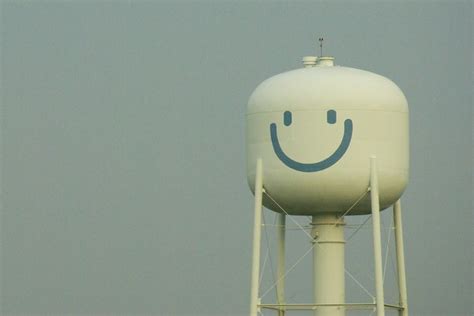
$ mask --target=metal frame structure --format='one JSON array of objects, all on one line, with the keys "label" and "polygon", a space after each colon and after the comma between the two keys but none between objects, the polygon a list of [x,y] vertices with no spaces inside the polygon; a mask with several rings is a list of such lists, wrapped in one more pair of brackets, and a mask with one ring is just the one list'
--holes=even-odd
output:
[{"label": "metal frame structure", "polygon": [[[286,217],[287,213],[282,209],[283,213],[278,214],[277,246],[278,252],[276,291],[277,295],[277,304],[262,304],[259,295],[260,259],[262,220],[264,186],[263,175],[263,160],[258,158],[256,166],[255,187],[253,249],[250,308],[250,316],[257,316],[261,309],[269,309],[277,311],[279,316],[285,316],[287,310],[314,310],[317,316],[345,316],[345,310],[354,309],[375,309],[377,316],[385,316],[385,308],[398,310],[399,316],[408,316],[406,281],[401,211],[401,204],[399,199],[393,206],[393,217],[395,232],[396,255],[399,297],[399,305],[385,304],[384,299],[383,274],[380,217],[379,192],[377,173],[376,156],[371,156],[370,161],[370,183],[369,188],[371,204],[374,256],[375,289],[376,289],[375,303],[344,303],[344,296],[344,217],[352,207],[340,217],[323,215],[313,215],[311,237],[313,241],[313,274],[314,304],[289,304],[285,303],[284,289],[285,285],[285,242]],[[327,279],[327,275],[331,275],[331,282]]]},{"label": "metal frame structure", "polygon": [[[282,304],[284,305],[278,304],[259,304],[258,306],[259,308],[275,310],[281,311],[283,308],[287,310],[312,310],[317,311],[322,308],[327,307],[342,307],[347,310],[351,309],[354,310],[370,310],[376,308],[376,303],[347,303],[343,304]],[[389,304],[384,304],[384,307],[400,311],[403,310],[403,307],[397,305]]]}]

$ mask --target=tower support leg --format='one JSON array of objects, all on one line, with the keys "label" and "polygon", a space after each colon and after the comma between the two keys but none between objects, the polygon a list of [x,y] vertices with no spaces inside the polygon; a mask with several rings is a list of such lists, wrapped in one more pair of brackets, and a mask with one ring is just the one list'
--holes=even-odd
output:
[{"label": "tower support leg", "polygon": [[262,206],[263,184],[263,171],[262,160],[258,158],[256,166],[255,186],[254,193],[255,198],[254,209],[254,220],[253,243],[252,268],[251,283],[250,313],[250,316],[257,316],[259,300],[259,283],[260,257],[261,235]]},{"label": "tower support leg", "polygon": [[[335,214],[320,214],[312,217],[312,232],[313,242],[316,243],[313,252],[313,268],[314,304],[345,304],[345,280],[344,257],[345,244],[344,235],[344,222]],[[345,310],[343,306],[321,306],[316,308],[315,312],[315,316],[345,316]]]},{"label": "tower support leg", "polygon": [[377,316],[384,316],[384,294],[383,281],[382,258],[381,240],[380,219],[380,211],[379,196],[377,172],[376,161],[376,157],[371,157],[370,162],[370,185],[371,205],[373,228],[374,263],[375,273],[376,302]]},{"label": "tower support leg", "polygon": [[[278,227],[277,231],[278,245],[278,252],[277,275],[277,302],[281,305],[285,304],[284,294],[285,278],[285,236],[286,220],[286,216],[283,212],[278,215]],[[283,306],[279,311],[279,316],[285,316],[285,309]]]},{"label": "tower support leg", "polygon": [[396,252],[397,262],[397,268],[399,291],[400,305],[404,308],[399,311],[399,316],[408,316],[407,295],[405,268],[404,250],[403,237],[402,220],[401,213],[401,204],[399,199],[393,206],[393,216],[395,231]]}]

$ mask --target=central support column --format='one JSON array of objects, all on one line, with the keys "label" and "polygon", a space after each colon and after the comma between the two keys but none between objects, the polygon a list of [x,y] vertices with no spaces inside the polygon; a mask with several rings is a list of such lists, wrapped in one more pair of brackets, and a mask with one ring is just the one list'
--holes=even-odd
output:
[{"label": "central support column", "polygon": [[[345,304],[345,280],[344,257],[345,244],[344,235],[344,220],[337,217],[337,214],[320,214],[312,217],[312,237],[315,244],[313,252],[313,272],[314,304]],[[315,316],[345,316],[345,310],[343,306],[324,306],[316,308],[315,312]]]}]

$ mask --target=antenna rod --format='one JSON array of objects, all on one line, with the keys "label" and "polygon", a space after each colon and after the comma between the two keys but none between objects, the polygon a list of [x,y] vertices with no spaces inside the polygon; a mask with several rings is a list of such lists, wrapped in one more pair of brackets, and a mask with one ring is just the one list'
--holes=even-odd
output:
[{"label": "antenna rod", "polygon": [[319,37],[320,47],[320,57],[324,56],[323,55],[322,46],[323,48],[323,40],[325,40],[321,37],[320,39]]}]

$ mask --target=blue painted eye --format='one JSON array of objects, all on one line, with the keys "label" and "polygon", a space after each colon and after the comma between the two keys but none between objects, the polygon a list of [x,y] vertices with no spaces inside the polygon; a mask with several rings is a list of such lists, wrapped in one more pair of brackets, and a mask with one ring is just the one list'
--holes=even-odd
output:
[{"label": "blue painted eye", "polygon": [[289,111],[285,111],[284,114],[284,125],[287,126],[291,125],[292,121],[292,113]]},{"label": "blue painted eye", "polygon": [[333,124],[336,123],[337,118],[336,113],[336,111],[334,110],[331,110],[327,111],[327,121],[329,124]]}]

